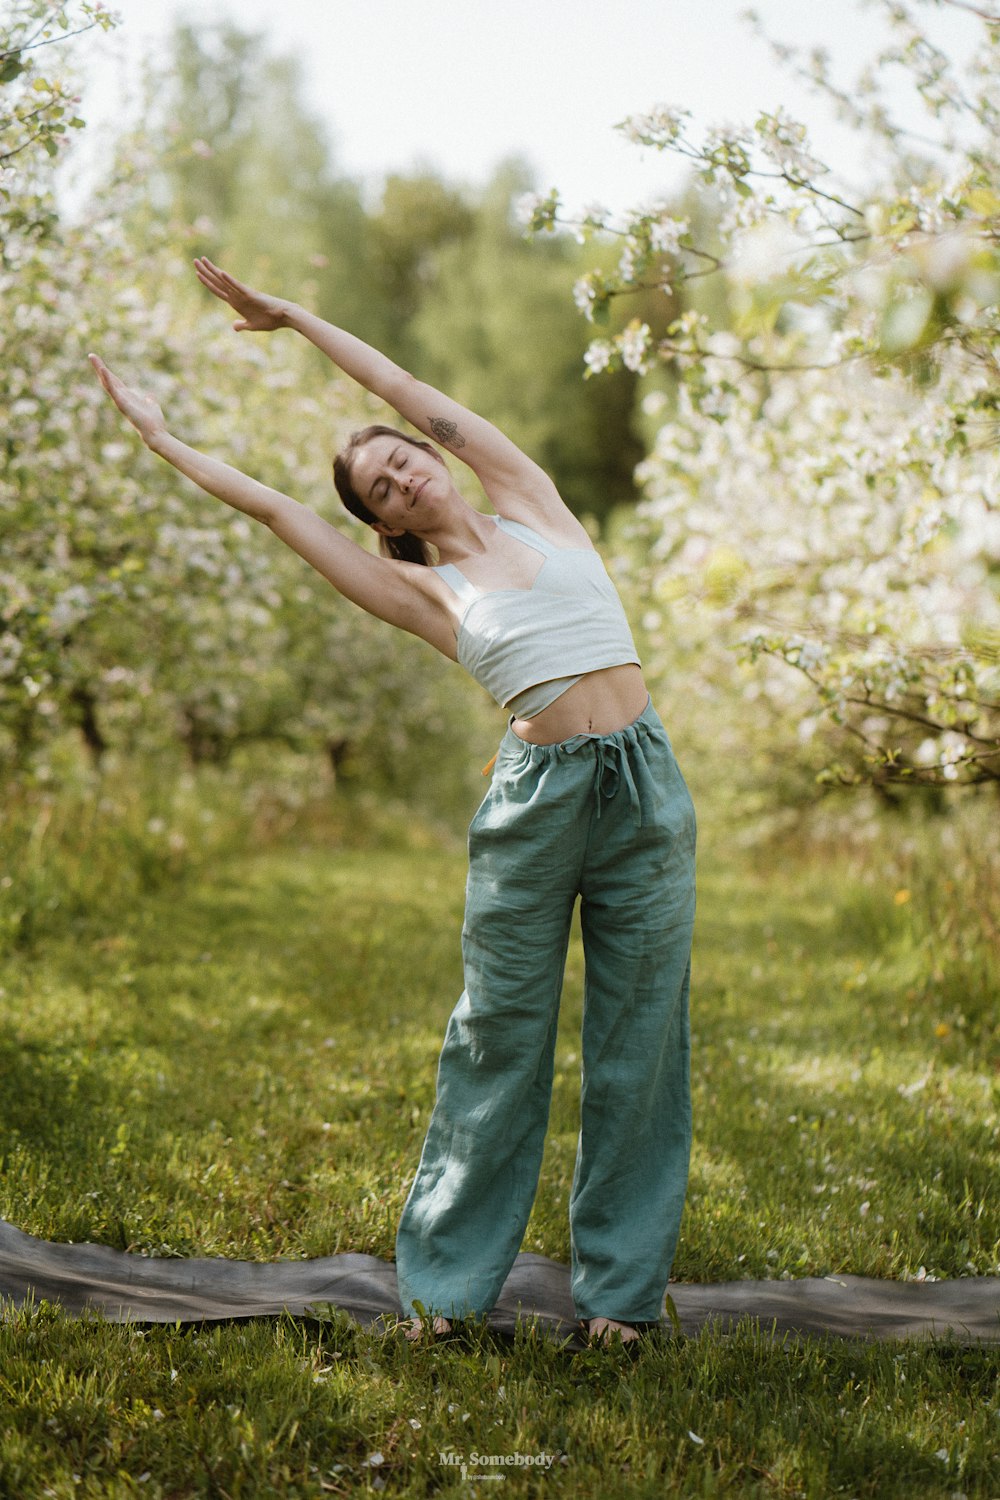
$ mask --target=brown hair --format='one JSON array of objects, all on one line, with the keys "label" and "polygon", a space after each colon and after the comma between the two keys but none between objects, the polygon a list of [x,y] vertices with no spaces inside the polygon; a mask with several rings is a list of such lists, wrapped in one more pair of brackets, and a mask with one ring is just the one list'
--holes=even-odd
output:
[{"label": "brown hair", "polygon": [[[372,424],[352,434],[344,448],[335,457],[333,467],[334,482],[339,495],[347,510],[357,518],[372,527],[380,519],[366,504],[354,487],[351,475],[352,465],[359,449],[372,439],[379,436],[391,436],[429,452],[440,462],[444,462],[437,450],[431,443],[412,437],[388,425]],[[379,536],[379,544],[382,554],[392,559],[430,565],[431,557],[424,543],[411,533],[404,532],[401,536]]]}]

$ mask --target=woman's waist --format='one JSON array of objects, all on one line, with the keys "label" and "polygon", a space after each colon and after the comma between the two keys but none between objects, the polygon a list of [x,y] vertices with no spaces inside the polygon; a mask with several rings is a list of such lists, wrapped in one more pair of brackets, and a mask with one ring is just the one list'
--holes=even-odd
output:
[{"label": "woman's waist", "polygon": [[623,664],[586,673],[546,708],[530,718],[512,718],[510,727],[517,737],[534,744],[554,744],[578,734],[612,734],[633,722],[644,710],[649,698],[641,668],[635,664]]}]

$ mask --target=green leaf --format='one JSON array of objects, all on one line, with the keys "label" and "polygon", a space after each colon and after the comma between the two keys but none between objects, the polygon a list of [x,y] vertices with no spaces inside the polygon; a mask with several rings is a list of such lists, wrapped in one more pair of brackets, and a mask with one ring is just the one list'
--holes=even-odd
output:
[{"label": "green leaf", "polygon": [[19,52],[8,55],[0,67],[0,85],[13,81],[17,77],[26,70],[21,62]]},{"label": "green leaf", "polygon": [[886,231],[886,237],[890,239],[900,239],[911,232],[918,224],[917,216],[908,214],[892,224]]},{"label": "green leaf", "polygon": [[966,201],[974,213],[983,217],[992,217],[1000,213],[1000,197],[997,193],[986,187],[976,187],[966,194]]}]

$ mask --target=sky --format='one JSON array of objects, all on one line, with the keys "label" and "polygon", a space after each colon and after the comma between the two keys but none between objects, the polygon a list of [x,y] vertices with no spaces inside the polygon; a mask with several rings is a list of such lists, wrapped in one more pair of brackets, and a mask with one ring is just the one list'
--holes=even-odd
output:
[{"label": "sky", "polygon": [[[858,182],[867,167],[856,143],[821,103],[773,60],[766,46],[741,19],[746,0],[277,0],[111,0],[124,24],[110,37],[87,39],[84,107],[94,151],[104,130],[127,113],[142,59],[162,56],[171,25],[178,18],[204,23],[225,19],[268,36],[274,51],[300,60],[306,100],[327,129],[340,170],[376,186],[387,173],[428,165],[453,181],[482,184],[500,159],[520,154],[534,167],[541,191],[557,185],[567,206],[600,202],[617,211],[675,187],[682,168],[660,154],[629,145],[613,127],[618,120],[661,102],[686,107],[703,126],[741,121],[781,105],[808,124],[821,157],[840,167],[845,180]],[[839,81],[850,82],[886,38],[877,4],[854,0],[757,0],[756,9],[770,35],[784,43],[828,49]],[[935,37],[962,54],[976,34],[969,15],[949,9],[931,14]]]}]

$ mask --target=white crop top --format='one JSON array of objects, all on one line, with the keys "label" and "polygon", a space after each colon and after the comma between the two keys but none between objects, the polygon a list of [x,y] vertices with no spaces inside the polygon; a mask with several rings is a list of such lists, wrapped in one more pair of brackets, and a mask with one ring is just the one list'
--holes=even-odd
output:
[{"label": "white crop top", "polygon": [[625,664],[640,664],[625,613],[599,553],[590,548],[558,547],[522,523],[495,516],[497,526],[542,554],[545,560],[530,589],[482,590],[470,582],[453,563],[435,567],[465,606],[458,631],[458,660],[501,705],[526,718],[537,715],[588,672]]}]

